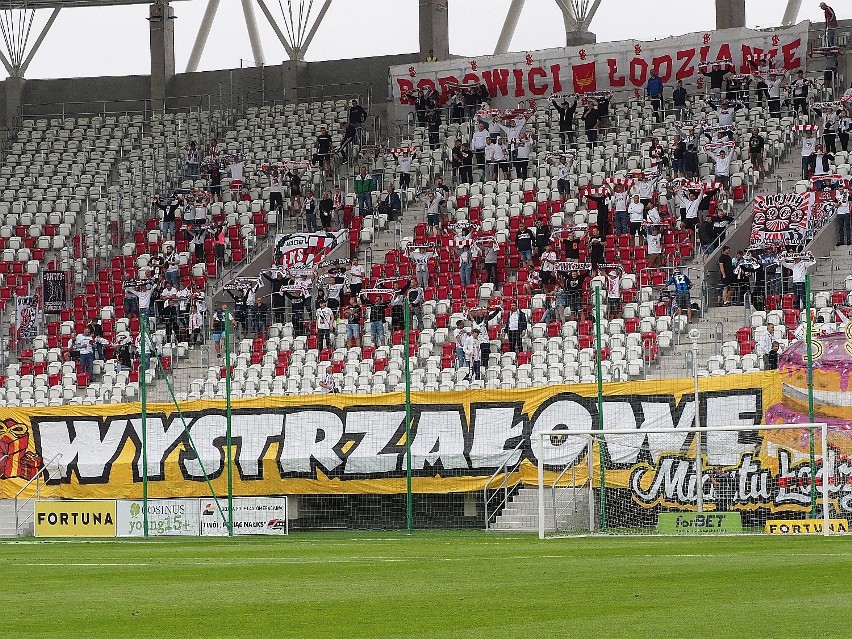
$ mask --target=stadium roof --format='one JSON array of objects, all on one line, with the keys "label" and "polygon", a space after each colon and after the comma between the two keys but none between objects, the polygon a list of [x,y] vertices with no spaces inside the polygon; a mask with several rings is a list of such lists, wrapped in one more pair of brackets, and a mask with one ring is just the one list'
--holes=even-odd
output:
[{"label": "stadium roof", "polygon": [[[74,7],[108,7],[122,5],[152,4],[152,0],[0,0],[0,10],[17,9],[71,8]],[[169,0],[171,2],[182,0]]]}]

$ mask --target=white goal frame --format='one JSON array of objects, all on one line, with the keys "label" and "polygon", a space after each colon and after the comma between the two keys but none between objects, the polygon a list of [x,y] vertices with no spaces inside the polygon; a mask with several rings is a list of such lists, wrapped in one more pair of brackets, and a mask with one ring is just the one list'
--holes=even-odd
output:
[{"label": "white goal frame", "polygon": [[[685,431],[691,433],[714,432],[748,432],[774,430],[819,430],[821,434],[821,455],[823,460],[828,460],[828,422],[815,422],[799,424],[757,424],[750,426],[714,426],[679,428],[666,427],[660,428],[608,429],[568,429],[540,431],[537,435],[534,443],[537,462],[538,480],[538,531],[540,539],[545,539],[545,520],[546,516],[545,497],[544,466],[542,462],[544,455],[544,439],[548,437],[561,436],[585,436],[588,440],[588,449],[591,453],[594,438],[603,435],[636,435],[642,433],[681,434]],[[821,497],[823,528],[822,536],[829,536],[830,515],[828,506],[829,498],[829,481],[822,480]],[[700,449],[696,457],[700,474],[701,468]],[[591,494],[592,479],[590,475],[589,482]],[[593,508],[590,508],[590,520],[593,516]]]}]

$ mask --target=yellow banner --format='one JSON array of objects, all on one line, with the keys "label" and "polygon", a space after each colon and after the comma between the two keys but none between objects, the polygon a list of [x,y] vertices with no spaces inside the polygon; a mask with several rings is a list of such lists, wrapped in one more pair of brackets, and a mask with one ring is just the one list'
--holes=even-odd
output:
[{"label": "yellow banner", "polygon": [[[821,519],[805,519],[801,520],[767,520],[763,531],[768,534],[783,535],[823,534],[824,528],[824,521]],[[842,532],[849,533],[849,525],[847,519],[829,519],[829,531],[833,533]]]},{"label": "yellow banner", "polygon": [[[147,470],[143,467],[141,410],[138,404],[77,405],[52,408],[0,408],[0,447],[6,440],[15,451],[0,481],[0,497],[12,497],[43,467],[58,497],[81,499],[140,499],[146,473],[150,498],[209,497],[205,473],[218,495],[227,494],[227,425],[224,402],[195,401],[182,404],[180,415],[173,405],[148,405],[146,430]],[[403,395],[332,395],[272,397],[232,402],[233,494],[241,496],[345,494],[398,494],[406,491],[405,405]],[[502,483],[501,471],[509,468],[508,485],[537,483],[539,431],[595,428],[599,422],[596,385],[570,385],[503,391],[492,390],[412,394],[411,450],[414,492],[423,493],[467,492]],[[636,429],[636,435],[604,435],[589,460],[587,437],[545,437],[542,460],[549,484],[567,467],[559,480],[562,485],[585,485],[591,460],[594,486],[599,484],[602,451],[606,488],[621,489],[634,508],[692,508],[696,501],[693,379],[604,384],[603,421],[605,429]],[[706,433],[702,447],[705,487],[712,485],[714,468],[735,476],[735,496],[716,507],[710,494],[705,500],[705,509],[803,511],[810,508],[807,430]],[[761,424],[808,420],[788,398],[779,372],[707,377],[700,380],[699,407],[702,426],[757,426]],[[852,438],[839,428],[830,442],[829,477],[832,500],[841,511],[852,510]],[[644,433],[644,428],[682,428],[677,434]]]},{"label": "yellow banner", "polygon": [[34,533],[36,537],[116,537],[116,502],[111,500],[35,501]]}]

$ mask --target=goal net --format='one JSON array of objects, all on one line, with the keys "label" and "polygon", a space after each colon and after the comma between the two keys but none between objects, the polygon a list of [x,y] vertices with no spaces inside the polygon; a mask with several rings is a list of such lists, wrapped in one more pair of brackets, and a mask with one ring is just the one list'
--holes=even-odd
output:
[{"label": "goal net", "polygon": [[539,432],[532,444],[538,461],[538,526],[540,538],[578,534],[726,534],[749,533],[772,534],[833,534],[847,532],[852,500],[852,461],[838,444],[846,435],[824,423],[719,427],[616,429],[593,430],[568,428]]}]

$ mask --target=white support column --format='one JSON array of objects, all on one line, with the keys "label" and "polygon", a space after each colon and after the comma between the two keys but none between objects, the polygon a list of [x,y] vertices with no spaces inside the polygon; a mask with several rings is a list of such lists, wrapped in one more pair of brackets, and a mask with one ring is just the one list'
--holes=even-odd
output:
[{"label": "white support column", "polygon": [[324,4],[320,11],[304,42],[301,47],[299,54],[300,59],[303,59],[312,41],[332,2],[332,0],[325,0]]},{"label": "white support column", "polygon": [[584,29],[588,30],[593,19],[600,5],[602,0],[594,0],[594,1],[587,15],[584,20]]},{"label": "white support column", "polygon": [[61,7],[56,7],[53,11],[33,45],[28,55],[21,65],[20,74],[23,78],[28,67],[59,14]]},{"label": "white support column", "polygon": [[257,26],[252,0],[241,0],[246,26],[252,50],[252,54],[256,65],[261,66],[265,66],[265,57],[261,41],[258,32]]},{"label": "white support column", "polygon": [[525,0],[512,0],[502,29],[495,47],[494,54],[502,54],[507,52],[516,29],[519,18],[525,4]]},{"label": "white support column", "polygon": [[257,0],[258,5],[284,48],[288,56],[292,59],[294,56],[293,48],[282,32],[275,19],[264,0]]},{"label": "white support column", "polygon": [[589,10],[587,15],[583,16],[576,15],[574,2],[571,0],[555,0],[557,4],[562,12],[566,35],[566,46],[580,46],[596,42],[596,35],[588,31],[588,27],[602,0],[595,0]]},{"label": "white support column", "polygon": [[209,0],[190,55],[186,68],[186,72],[193,72],[197,71],[201,56],[205,48],[212,24],[217,12],[221,0]]},{"label": "white support column", "polygon": [[16,77],[16,71],[11,64],[6,55],[1,49],[0,51],[0,61],[6,69],[10,77]]},{"label": "white support column", "polygon": [[782,21],[782,26],[792,26],[797,22],[802,2],[802,0],[788,0]]},{"label": "white support column", "polygon": [[566,31],[573,30],[578,30],[579,25],[570,0],[556,0],[556,2],[563,14],[563,18],[565,25]]}]

